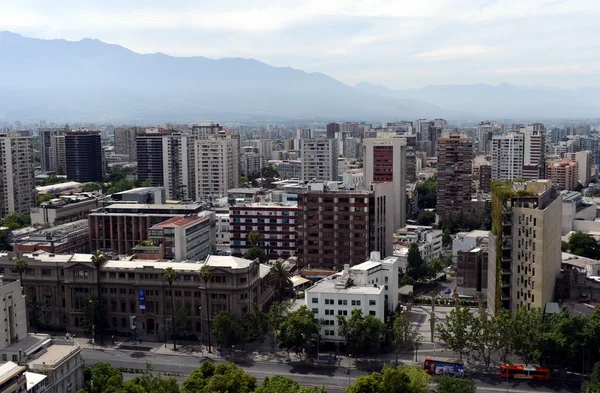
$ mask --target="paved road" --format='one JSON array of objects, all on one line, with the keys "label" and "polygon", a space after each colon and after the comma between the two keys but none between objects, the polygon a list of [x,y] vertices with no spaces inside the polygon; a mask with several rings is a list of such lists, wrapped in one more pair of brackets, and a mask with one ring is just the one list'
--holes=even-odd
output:
[{"label": "paved road", "polygon": [[[349,375],[347,368],[326,367],[322,366],[315,367],[304,364],[299,364],[264,362],[236,362],[241,368],[261,381],[268,376],[281,375],[296,381],[303,386],[324,385],[329,393],[341,393],[361,375],[366,375],[370,371],[364,370],[351,369]],[[88,349],[84,349],[82,355],[88,365],[103,361],[108,362],[117,367],[144,369],[147,362],[152,363],[157,371],[179,373],[186,376],[199,367],[204,359],[203,357],[155,355],[149,352],[140,352],[125,350],[109,350],[105,351]],[[497,393],[501,392],[520,393],[546,392],[577,393],[580,389],[577,384],[569,385],[555,382],[542,384],[523,381],[504,381],[495,376],[473,375],[477,382],[478,392],[486,393]],[[130,374],[125,378],[132,378]],[[183,381],[184,377],[177,380]]]}]

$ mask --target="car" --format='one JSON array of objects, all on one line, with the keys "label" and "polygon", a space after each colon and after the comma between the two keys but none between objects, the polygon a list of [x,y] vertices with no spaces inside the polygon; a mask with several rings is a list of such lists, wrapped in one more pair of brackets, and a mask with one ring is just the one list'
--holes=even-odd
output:
[{"label": "car", "polygon": [[451,294],[451,290],[450,288],[446,288],[444,292],[447,296],[448,295]]}]

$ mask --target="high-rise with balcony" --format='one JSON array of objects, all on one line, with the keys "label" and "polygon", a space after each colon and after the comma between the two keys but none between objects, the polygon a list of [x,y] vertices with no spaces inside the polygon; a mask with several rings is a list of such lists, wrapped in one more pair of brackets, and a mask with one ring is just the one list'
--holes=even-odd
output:
[{"label": "high-rise with balcony", "polygon": [[210,136],[206,139],[201,139],[196,141],[196,159],[197,179],[196,198],[200,200],[209,200],[220,197],[226,196],[229,189],[238,188],[240,179],[240,143],[239,136],[225,131],[222,131]]},{"label": "high-rise with balcony", "polygon": [[516,132],[511,132],[501,135],[493,135],[492,140],[492,182],[497,180],[504,181],[518,179],[522,179],[523,175],[523,161],[524,137],[522,133]]},{"label": "high-rise with balcony", "polygon": [[395,215],[392,217],[394,229],[400,228],[406,226],[406,155],[407,143],[405,138],[397,137],[391,137],[387,138],[364,138],[364,168],[365,184],[384,182],[389,182],[393,183],[393,198],[390,202],[394,204]]},{"label": "high-rise with balcony", "polygon": [[0,218],[11,212],[17,212],[29,214],[31,208],[34,204],[35,188],[35,184],[33,160],[33,147],[32,138],[18,135],[8,134],[0,134]]},{"label": "high-rise with balcony", "polygon": [[51,148],[52,138],[56,136],[64,135],[66,128],[39,128],[38,131],[40,147],[40,163],[42,171],[52,171],[52,163],[51,165],[52,155],[50,150]]},{"label": "high-rise with balcony", "polygon": [[520,131],[524,136],[523,179],[529,180],[546,179],[546,160],[545,156],[546,144],[546,133],[544,125],[539,123],[534,123],[534,124],[522,126]]},{"label": "high-rise with balcony", "polygon": [[302,168],[302,179],[305,181],[317,180],[326,181],[338,181],[338,167],[337,163],[339,154],[339,144],[337,139],[304,139],[300,141]]},{"label": "high-rise with balcony", "polygon": [[451,213],[463,212],[467,210],[471,207],[472,182],[472,167],[473,151],[472,138],[462,135],[449,135],[438,139],[438,149],[437,214],[442,218]]},{"label": "high-rise with balcony", "polygon": [[550,180],[539,180],[522,183],[505,182],[494,186],[492,192],[492,231],[488,253],[488,271],[487,300],[488,308],[493,314],[502,308],[515,312],[519,307],[538,308],[543,309],[547,303],[555,300],[555,287],[557,276],[560,272],[561,256],[561,242],[562,198]]},{"label": "high-rise with balcony", "polygon": [[136,142],[137,134],[145,131],[140,127],[134,126],[132,127],[119,127],[114,130],[115,150],[116,154],[124,155],[128,157],[130,161],[136,161],[137,157],[137,144]]},{"label": "high-rise with balcony", "polygon": [[63,175],[66,174],[66,142],[65,135],[55,135],[51,137],[49,155],[50,153],[50,171],[52,171],[59,175]]},{"label": "high-rise with balcony", "polygon": [[207,139],[214,135],[219,133],[223,131],[223,126],[220,125],[211,121],[202,121],[197,124],[192,126],[191,134],[201,139]]},{"label": "high-rise with balcony", "polygon": [[327,128],[326,135],[327,139],[333,139],[337,136],[335,135],[340,132],[340,124],[338,123],[329,123],[328,125],[327,123]]},{"label": "high-rise with balcony", "polygon": [[73,181],[82,182],[98,182],[102,180],[104,174],[102,154],[101,136],[99,131],[73,131],[65,133],[66,162],[67,177]]},{"label": "high-rise with balcony", "polygon": [[491,143],[494,135],[502,133],[504,128],[502,124],[496,122],[488,121],[482,121],[477,127],[477,151],[480,153],[491,153]]},{"label": "high-rise with balcony", "polygon": [[579,175],[578,164],[576,161],[572,161],[567,158],[547,162],[547,168],[548,178],[562,190],[574,190],[578,183],[578,173]]}]

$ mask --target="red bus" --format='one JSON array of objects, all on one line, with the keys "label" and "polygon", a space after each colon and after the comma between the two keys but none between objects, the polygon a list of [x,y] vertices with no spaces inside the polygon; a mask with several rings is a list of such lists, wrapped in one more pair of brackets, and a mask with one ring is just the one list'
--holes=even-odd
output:
[{"label": "red bus", "polygon": [[526,367],[521,365],[501,364],[500,376],[507,379],[511,378],[516,379],[522,379],[535,380],[546,381],[550,379],[550,369],[543,367]]},{"label": "red bus", "polygon": [[464,364],[460,362],[455,362],[436,360],[432,359],[427,355],[423,368],[426,373],[436,375],[449,375],[461,377],[464,376]]}]

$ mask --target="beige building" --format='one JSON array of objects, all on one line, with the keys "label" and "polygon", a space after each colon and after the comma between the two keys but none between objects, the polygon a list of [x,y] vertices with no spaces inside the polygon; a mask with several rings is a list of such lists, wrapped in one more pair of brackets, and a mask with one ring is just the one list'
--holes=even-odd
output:
[{"label": "beige building", "polygon": [[594,157],[592,151],[581,151],[573,153],[566,153],[565,156],[571,160],[577,162],[578,166],[578,180],[585,188],[589,183],[593,174]]},{"label": "beige building", "polygon": [[35,186],[35,182],[33,160],[33,146],[31,137],[26,137],[10,134],[0,134],[0,218],[11,212],[17,212],[29,214],[30,209],[34,204]]},{"label": "beige building", "polygon": [[[487,286],[488,308],[494,313],[500,308],[505,308],[514,312],[521,306],[544,308],[547,303],[554,301],[557,276],[560,272],[561,256],[561,239],[562,199],[550,180],[542,180],[523,183],[514,183],[503,190],[513,194],[504,199],[501,215],[492,212],[493,217],[501,217],[502,223],[493,222],[492,227],[498,229],[491,234],[488,252],[488,282]],[[500,194],[498,189],[494,193],[494,198],[498,198]]]},{"label": "beige building", "polygon": [[304,181],[318,180],[331,181],[338,181],[338,164],[339,146],[337,139],[301,139],[300,143],[302,170],[301,176]]},{"label": "beige building", "polygon": [[[5,322],[0,323],[1,328],[3,324],[4,329],[0,329],[0,348],[4,348],[17,342],[27,336],[27,327],[26,304],[25,296],[23,296],[21,286],[18,280],[18,273],[15,281],[6,283],[1,275],[0,278],[0,299],[3,305],[2,317],[0,320]],[[13,265],[14,263],[11,259]]]},{"label": "beige building", "polygon": [[145,131],[142,128],[135,126],[131,127],[121,127],[115,128],[114,132],[115,148],[115,153],[127,156],[128,161],[137,161],[137,154],[136,143],[137,133]]},{"label": "beige building", "polygon": [[[267,306],[273,296],[273,288],[268,285],[266,279],[271,267],[259,264],[258,259],[253,261],[235,257],[211,255],[204,263],[178,262],[164,262],[153,260],[109,260],[100,270],[101,294],[107,305],[107,321],[110,329],[121,332],[131,332],[129,318],[134,314],[137,318],[137,337],[150,337],[163,340],[162,329],[165,325],[165,318],[171,314],[170,287],[163,279],[164,269],[171,266],[178,275],[173,287],[176,306],[184,306],[188,315],[186,333],[199,335],[207,332],[207,315],[211,316],[220,311],[232,312],[240,319],[255,301],[261,308]],[[41,305],[41,321],[44,325],[78,331],[84,318],[84,308],[88,297],[96,291],[96,271],[91,262],[91,254],[58,255],[45,253],[34,253],[21,256],[29,263],[23,278],[26,293],[34,292]],[[17,280],[19,276],[13,269],[12,253],[0,254],[0,271],[4,270],[7,280]],[[206,287],[209,299],[205,299],[205,286],[197,274],[205,263],[211,267],[212,278]]]},{"label": "beige building", "polygon": [[196,166],[197,172],[196,195],[197,200],[208,200],[215,198],[226,196],[229,189],[238,188],[240,179],[240,146],[239,135],[235,135],[221,130],[220,132],[209,136],[196,142]]},{"label": "beige building", "polygon": [[50,141],[49,155],[50,161],[50,171],[56,172],[58,174],[66,174],[66,154],[65,135],[52,135]]},{"label": "beige building", "polygon": [[579,170],[577,161],[572,161],[567,158],[564,159],[550,162],[547,163],[547,170],[548,178],[561,189],[566,190],[574,190],[578,183]]}]

